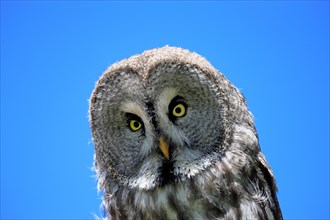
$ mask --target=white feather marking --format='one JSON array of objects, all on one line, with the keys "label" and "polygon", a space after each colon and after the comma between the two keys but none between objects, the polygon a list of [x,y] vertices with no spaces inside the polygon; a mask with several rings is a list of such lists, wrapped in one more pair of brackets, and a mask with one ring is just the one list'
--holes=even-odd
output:
[{"label": "white feather marking", "polygon": [[240,219],[248,219],[255,220],[259,219],[257,204],[255,202],[246,200],[247,199],[242,199],[240,203],[240,208],[242,212],[242,218]]},{"label": "white feather marking", "polygon": [[171,101],[178,93],[176,89],[174,88],[166,88],[160,93],[159,98],[159,102],[157,103],[158,109],[167,109],[168,106]]},{"label": "white feather marking", "polygon": [[135,188],[135,187],[138,188],[142,190],[148,190],[154,187],[155,183],[154,185],[155,180],[155,176],[150,175],[146,175],[149,173],[145,173],[145,174],[136,179],[131,185],[131,186]]},{"label": "white feather marking", "polygon": [[132,101],[127,101],[122,103],[121,103],[120,107],[119,107],[121,111],[128,113],[130,113],[134,114],[138,116],[142,119],[146,118],[144,116],[144,112],[142,108],[136,103],[135,103]]}]

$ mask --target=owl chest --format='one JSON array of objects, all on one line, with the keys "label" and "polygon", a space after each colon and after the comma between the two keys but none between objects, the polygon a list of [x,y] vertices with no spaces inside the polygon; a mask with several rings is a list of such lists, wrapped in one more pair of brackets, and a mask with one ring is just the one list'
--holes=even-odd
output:
[{"label": "owl chest", "polygon": [[169,186],[158,189],[153,192],[137,192],[135,195],[134,206],[128,209],[126,209],[129,213],[127,217],[133,219],[200,219],[208,219],[207,216],[210,210],[203,197],[200,192],[193,193],[191,189],[182,185],[174,187]]},{"label": "owl chest", "polygon": [[[198,190],[192,193],[192,190],[182,189],[171,191],[164,190],[163,192],[157,192],[153,195],[147,195],[140,197],[142,200],[136,200],[136,204],[132,207],[125,210],[129,210],[129,214],[124,219],[167,219],[171,220],[182,219],[263,219],[258,216],[258,211],[256,210],[257,204],[251,201],[245,200],[238,204],[238,207],[230,206],[229,198],[221,197],[219,195],[215,195],[202,193]],[[273,219],[272,217],[267,219]]]},{"label": "owl chest", "polygon": [[221,193],[222,190],[209,189],[198,184],[194,184],[185,182],[177,184],[169,185],[158,188],[152,191],[132,191],[124,193],[120,196],[113,197],[116,201],[111,202],[112,205],[117,204],[110,208],[113,219],[168,219],[172,220],[179,219],[259,219],[258,214],[259,205],[251,199],[241,199],[235,206],[233,200],[235,198],[226,193]]}]

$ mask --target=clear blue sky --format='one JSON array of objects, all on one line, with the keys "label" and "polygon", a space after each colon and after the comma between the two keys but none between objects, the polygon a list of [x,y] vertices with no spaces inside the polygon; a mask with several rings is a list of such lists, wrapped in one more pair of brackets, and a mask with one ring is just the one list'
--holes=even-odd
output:
[{"label": "clear blue sky", "polygon": [[165,2],[45,1],[1,1],[1,6],[1,218],[40,219],[68,219],[93,218],[93,213],[99,214],[100,197],[97,193],[94,173],[90,170],[93,162],[93,148],[88,120],[88,100],[98,78],[108,65],[145,50],[166,45],[179,46],[200,53],[228,77],[245,95],[250,109],[254,115],[262,149],[271,165],[276,176],[279,189],[279,199],[285,219],[329,219],[329,1],[284,1],[186,2]]}]

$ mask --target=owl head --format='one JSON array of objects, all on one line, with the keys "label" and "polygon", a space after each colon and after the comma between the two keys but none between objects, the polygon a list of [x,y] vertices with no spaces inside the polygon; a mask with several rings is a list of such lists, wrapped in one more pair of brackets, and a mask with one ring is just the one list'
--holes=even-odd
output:
[{"label": "owl head", "polygon": [[[199,55],[180,48],[166,47],[150,50],[117,63],[109,67],[98,81],[90,99],[90,121],[95,149],[95,167],[99,180],[99,188],[105,188],[115,186],[125,186],[136,189],[149,190],[168,184],[175,184],[195,176],[223,157],[230,146],[236,125],[248,127],[251,133],[251,142],[256,142],[254,125],[251,115],[247,110],[243,96],[224,76]],[[248,149],[253,151],[258,149]]]},{"label": "owl head", "polygon": [[248,110],[243,95],[218,71],[201,56],[183,49],[166,46],[162,48],[150,50],[114,64],[108,68],[98,81],[90,99],[90,121],[95,151],[94,165],[97,175],[99,189],[104,190],[104,202],[107,210],[114,219],[158,219],[162,218],[175,219],[212,219],[216,218],[233,219],[282,219],[276,195],[276,186],[272,172],[259,148],[258,139],[252,116]]}]

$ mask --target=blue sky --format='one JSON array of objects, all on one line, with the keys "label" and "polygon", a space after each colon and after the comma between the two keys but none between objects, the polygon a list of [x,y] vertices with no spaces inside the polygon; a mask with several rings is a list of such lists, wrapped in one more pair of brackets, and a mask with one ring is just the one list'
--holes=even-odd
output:
[{"label": "blue sky", "polygon": [[179,46],[203,55],[218,69],[226,75],[246,96],[249,108],[254,115],[262,149],[275,173],[279,189],[279,199],[285,219],[329,219],[329,213],[329,1],[245,1],[167,2],[45,1],[1,1],[1,218],[6,219],[83,219],[93,218],[93,213],[99,214],[100,197],[97,193],[94,173],[90,170],[93,162],[93,148],[88,120],[88,100],[98,78],[108,65],[145,50],[166,45]]}]

